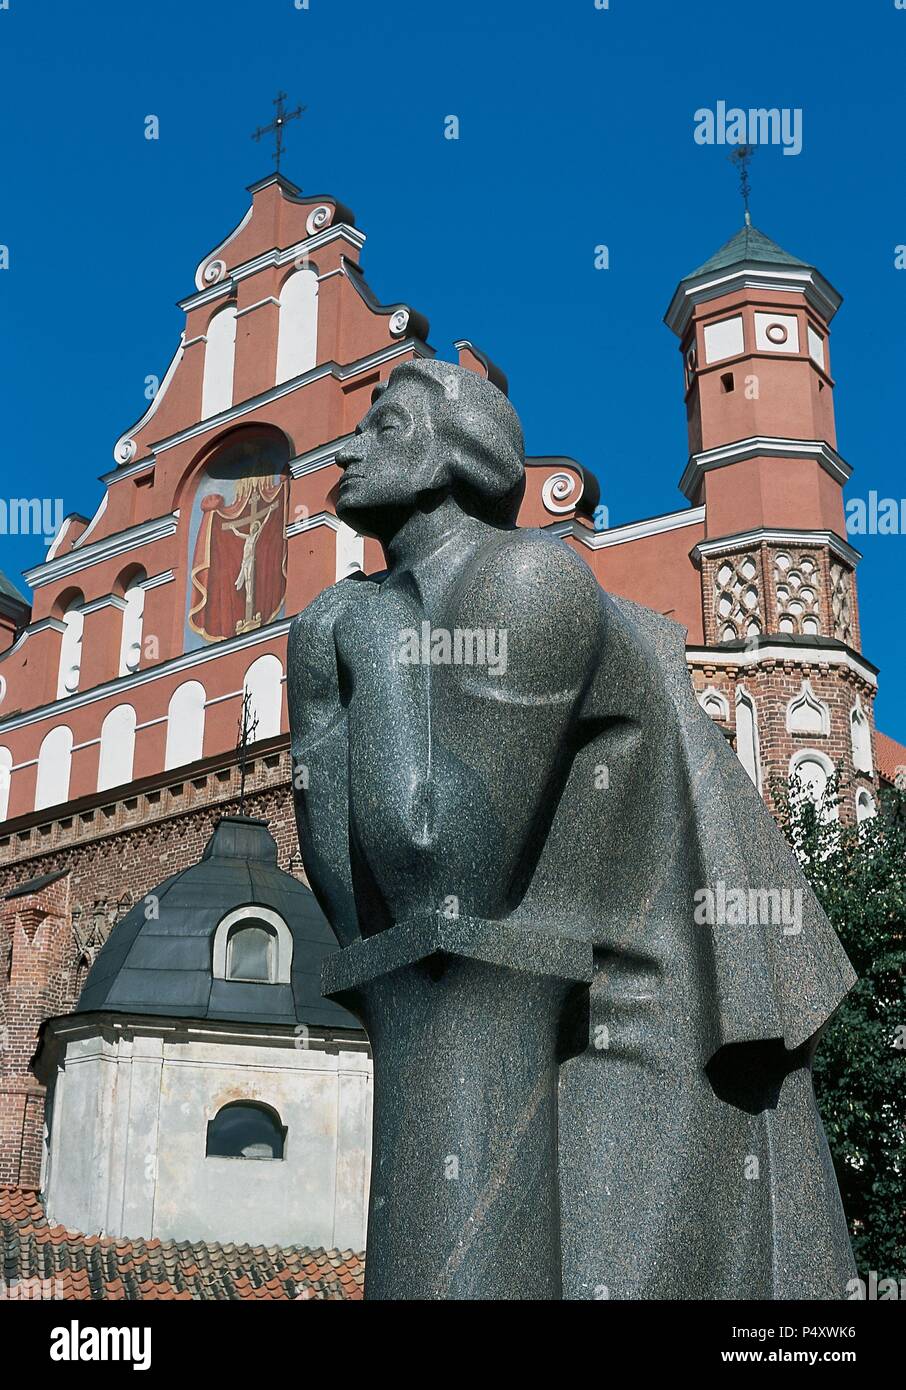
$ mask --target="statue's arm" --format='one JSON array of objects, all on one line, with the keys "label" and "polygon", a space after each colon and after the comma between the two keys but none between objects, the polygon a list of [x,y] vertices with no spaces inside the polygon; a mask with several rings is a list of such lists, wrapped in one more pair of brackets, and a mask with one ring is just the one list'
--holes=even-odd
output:
[{"label": "statue's arm", "polygon": [[[498,633],[497,671],[455,664],[437,669],[433,686],[432,713],[437,781],[436,818],[438,833],[451,848],[450,862],[463,880],[468,878],[470,863],[483,862],[484,873],[472,898],[477,916],[497,916],[517,905],[534,868],[573,759],[583,704],[602,652],[602,612],[599,585],[586,564],[562,543],[527,532],[473,570],[452,602],[451,625],[467,631],[482,628]],[[466,822],[471,830],[464,840],[457,830]],[[461,789],[457,785],[458,768],[464,771]]]},{"label": "statue's arm", "polygon": [[288,646],[288,698],[291,734],[293,790],[300,849],[308,880],[342,945],[358,936],[357,917],[349,861],[348,730],[341,700],[334,629],[339,618],[362,599],[368,581],[350,577],[324,591],[292,621]]}]

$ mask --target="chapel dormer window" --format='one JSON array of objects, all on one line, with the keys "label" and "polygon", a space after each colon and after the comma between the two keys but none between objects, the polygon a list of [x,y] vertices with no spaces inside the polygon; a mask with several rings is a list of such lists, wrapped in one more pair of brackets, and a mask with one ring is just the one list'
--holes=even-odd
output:
[{"label": "chapel dormer window", "polygon": [[215,979],[238,984],[274,985],[290,983],[293,951],[293,938],[287,924],[277,912],[262,906],[251,905],[231,911],[219,924],[215,932],[213,948],[213,975]]},{"label": "chapel dormer window", "polygon": [[276,953],[277,949],[276,932],[271,928],[255,924],[241,924],[232,928],[228,942],[227,959],[227,979],[266,983],[273,983],[275,978]]}]

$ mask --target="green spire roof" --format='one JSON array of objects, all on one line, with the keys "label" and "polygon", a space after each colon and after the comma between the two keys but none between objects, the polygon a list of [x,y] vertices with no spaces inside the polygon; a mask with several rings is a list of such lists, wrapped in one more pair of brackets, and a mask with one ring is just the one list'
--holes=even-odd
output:
[{"label": "green spire roof", "polygon": [[684,278],[691,279],[707,273],[724,269],[743,262],[754,262],[811,268],[809,264],[787,253],[769,238],[753,226],[746,225],[703,264]]},{"label": "green spire roof", "polygon": [[6,577],[2,571],[0,571],[0,595],[5,596],[27,606],[27,601],[24,597]]}]

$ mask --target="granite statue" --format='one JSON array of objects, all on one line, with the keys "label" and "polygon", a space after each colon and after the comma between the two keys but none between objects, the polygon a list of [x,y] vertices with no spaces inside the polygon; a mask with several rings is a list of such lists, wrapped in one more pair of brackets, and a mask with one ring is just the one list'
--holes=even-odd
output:
[{"label": "granite statue", "polygon": [[409,361],[394,370],[341,455],[337,516],[384,546],[386,571],[348,577],[319,595],[292,623],[289,688],[297,825],[306,874],[342,945],[324,964],[324,991],[362,1018],[375,1050],[375,1130],[366,1291],[369,1298],[844,1299],[855,1270],[834,1172],[813,1096],[810,1063],[820,1033],[855,980],[847,959],[755,787],[690,688],[682,629],[665,617],[604,592],[580,557],[558,538],[514,526],[525,480],[521,425],[505,394],[476,374],[438,361]]}]

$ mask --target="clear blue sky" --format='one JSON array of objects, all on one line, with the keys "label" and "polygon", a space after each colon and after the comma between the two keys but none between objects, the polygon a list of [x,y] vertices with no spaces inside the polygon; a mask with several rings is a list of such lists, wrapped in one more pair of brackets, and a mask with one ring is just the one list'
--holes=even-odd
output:
[{"label": "clear blue sky", "polygon": [[[618,0],[599,11],[592,0],[462,0],[454,5],[412,0],[310,0],[306,11],[289,0],[158,0],[151,5],[12,1],[0,13],[1,243],[10,247],[10,269],[0,272],[2,495],[62,496],[66,510],[93,514],[116,436],[144,410],[144,379],[164,371],[181,331],[176,299],[192,291],[194,266],[246,210],[246,185],[270,171],[270,150],[250,140],[280,86],[309,109],[290,129],[284,171],[308,192],[333,193],[352,207],[369,238],[362,264],[381,298],[409,302],[431,318],[431,343],[445,356],[455,336],[470,336],[506,369],[531,453],[570,453],[597,472],[613,524],[676,509],[686,446],[680,356],[661,318],[677,281],[738,230],[742,215],[726,150],[693,142],[694,111],[717,103],[802,109],[803,153],[760,149],[752,172],[754,222],[784,248],[816,264],[846,297],[832,337],[839,447],[856,471],[847,495],[906,496],[902,457],[905,270],[895,270],[895,246],[906,241],[906,192],[901,151],[906,124],[906,14],[888,0],[857,6],[837,0],[763,0],[755,7]],[[861,538],[860,598],[865,653],[883,668],[878,723],[905,741],[906,646],[900,634],[906,536]],[[39,541],[0,537],[0,565],[14,581],[42,555]],[[460,118],[459,142],[443,139],[444,116]],[[611,270],[594,270],[594,247],[610,248]],[[147,114],[160,118],[160,140],[143,138]]]}]

